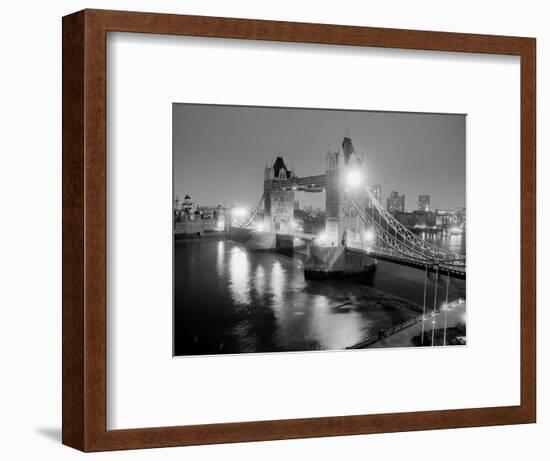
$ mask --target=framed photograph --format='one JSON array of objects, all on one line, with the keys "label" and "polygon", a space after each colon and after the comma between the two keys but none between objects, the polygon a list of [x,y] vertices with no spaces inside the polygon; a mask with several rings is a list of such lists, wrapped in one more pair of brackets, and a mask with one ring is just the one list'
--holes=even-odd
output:
[{"label": "framed photograph", "polygon": [[527,423],[536,420],[535,39],[527,38],[97,10],[86,10],[63,17],[63,443],[83,451],[95,451]]}]

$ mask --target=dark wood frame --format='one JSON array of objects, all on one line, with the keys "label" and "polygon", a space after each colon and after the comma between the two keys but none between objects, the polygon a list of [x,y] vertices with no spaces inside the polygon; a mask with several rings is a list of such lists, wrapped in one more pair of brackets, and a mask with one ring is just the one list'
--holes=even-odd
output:
[{"label": "dark wood frame", "polygon": [[[84,10],[63,18],[63,372],[63,421],[62,438],[64,444],[85,451],[94,451],[298,438],[526,423],[536,421],[536,162],[536,68],[536,41],[529,38],[283,22],[160,14],[94,10]],[[344,45],[493,54],[518,55],[521,59],[521,404],[517,406],[331,417],[119,430],[106,430],[106,85],[106,37],[108,31]]]}]

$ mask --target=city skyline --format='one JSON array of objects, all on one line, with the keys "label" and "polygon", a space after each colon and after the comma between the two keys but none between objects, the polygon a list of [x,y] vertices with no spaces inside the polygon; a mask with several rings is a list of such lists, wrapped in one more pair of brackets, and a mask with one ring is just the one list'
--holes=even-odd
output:
[{"label": "city skyline", "polygon": [[[366,153],[368,173],[367,185],[382,185],[382,205],[394,190],[405,196],[405,210],[415,210],[414,202],[422,195],[431,195],[431,209],[456,209],[465,206],[465,115],[439,114],[272,108],[230,106],[173,104],[174,194],[181,199],[187,194],[203,206],[230,205],[254,207],[261,196],[264,167],[280,154],[298,176],[322,174],[325,168],[325,156],[328,149],[337,150],[345,134],[349,133],[357,151]],[[310,205],[324,209],[324,193],[304,193],[295,194],[302,207]]]},{"label": "city skyline", "polygon": [[[175,356],[287,352],[402,347],[466,346],[466,213],[457,211],[465,203],[465,116],[459,115],[188,105],[173,105],[174,192],[185,203],[173,212],[173,277],[174,285],[173,352]],[[426,212],[431,207],[455,211]]]},{"label": "city skyline", "polygon": [[[407,199],[405,195],[401,195],[404,199],[405,204],[404,207],[404,212],[412,212],[416,211],[433,212],[439,211],[446,212],[450,210],[453,211],[459,211],[465,209],[465,206],[459,206],[455,208],[434,208],[429,203],[431,198],[431,194],[418,195],[418,203],[417,203],[411,207],[407,206]],[[183,205],[184,200],[188,197],[194,201],[198,207],[209,208],[216,208],[222,204],[205,203],[195,202],[193,197],[190,197],[188,193],[183,199],[176,194],[174,197],[174,202]],[[318,206],[310,203],[304,204],[299,201],[301,200],[294,200],[299,205],[294,208],[303,210],[308,209],[320,209],[324,211],[324,203]],[[393,211],[387,206],[387,200],[391,199],[392,194],[400,191],[392,191],[387,197],[385,209],[389,211]],[[428,197],[428,204],[422,207],[420,203],[424,197]],[[372,185],[368,185],[368,187],[379,187],[382,192],[383,188],[382,185],[377,184]],[[380,204],[384,207],[384,195],[381,194]]]}]

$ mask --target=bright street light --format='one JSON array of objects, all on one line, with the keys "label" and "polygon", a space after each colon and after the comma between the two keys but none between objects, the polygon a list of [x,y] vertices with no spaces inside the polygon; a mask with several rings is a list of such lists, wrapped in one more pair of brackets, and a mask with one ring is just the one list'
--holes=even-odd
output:
[{"label": "bright street light", "polygon": [[233,217],[244,217],[246,216],[248,212],[246,208],[242,207],[235,207],[237,208],[232,208],[231,212]]},{"label": "bright street light", "polygon": [[317,241],[318,244],[323,244],[327,242],[328,238],[328,234],[325,232],[321,232],[317,237],[316,241]]},{"label": "bright street light", "polygon": [[371,243],[373,242],[375,238],[375,234],[373,230],[371,229],[369,229],[365,232],[364,237],[364,238],[367,243]]},{"label": "bright street light", "polygon": [[362,181],[361,172],[357,169],[351,169],[347,174],[346,178],[346,182],[348,186],[353,187],[358,186]]}]

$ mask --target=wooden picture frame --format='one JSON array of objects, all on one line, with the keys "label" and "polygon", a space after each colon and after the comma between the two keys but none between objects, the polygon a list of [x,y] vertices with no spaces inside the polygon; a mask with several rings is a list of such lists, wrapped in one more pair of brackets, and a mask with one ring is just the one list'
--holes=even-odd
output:
[{"label": "wooden picture frame", "polygon": [[[63,443],[83,451],[97,451],[314,437],[527,423],[536,422],[536,124],[536,41],[532,38],[497,36],[239,19],[97,10],[85,10],[63,17],[63,377]],[[106,40],[109,31],[308,43],[492,54],[517,55],[521,60],[521,402],[518,406],[330,417],[116,430],[106,430],[106,251],[107,202],[106,175]]]}]

